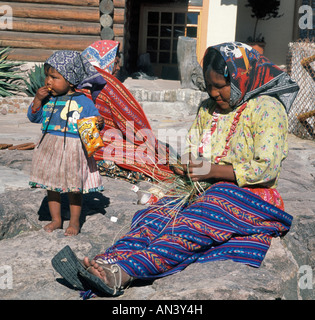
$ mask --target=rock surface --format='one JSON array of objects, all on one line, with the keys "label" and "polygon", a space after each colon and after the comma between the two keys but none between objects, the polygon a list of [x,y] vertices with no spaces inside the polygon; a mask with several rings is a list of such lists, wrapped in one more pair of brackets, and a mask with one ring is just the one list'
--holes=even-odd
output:
[{"label": "rock surface", "polygon": [[[81,299],[78,291],[72,290],[54,270],[51,264],[52,257],[65,246],[69,245],[80,259],[86,255],[90,257],[103,251],[128,230],[133,214],[143,207],[136,204],[136,195],[131,189],[132,185],[127,182],[103,177],[105,192],[86,195],[84,201],[81,233],[75,237],[65,237],[62,229],[47,234],[42,228],[49,218],[45,191],[38,189],[29,189],[27,184],[32,155],[32,151],[0,150],[0,299],[30,300],[77,300]],[[283,239],[275,238],[260,268],[254,268],[230,261],[223,261],[191,265],[183,271],[170,277],[159,279],[150,284],[137,282],[121,296],[116,298],[96,298],[107,300],[196,300],[235,300],[314,299],[312,273],[315,265],[315,142],[300,139],[290,134],[289,139],[290,152],[288,157],[284,163],[278,189],[285,201],[286,209],[294,218],[290,232]],[[0,115],[0,136],[17,143],[28,142],[37,138],[39,127],[26,121],[25,114],[15,115],[13,120],[19,122],[19,126],[11,130],[3,124],[13,122],[11,115]],[[188,128],[193,118],[187,117],[181,121],[159,115],[158,117],[148,116],[154,130],[162,128]],[[64,229],[67,225],[69,216],[67,199],[63,198]],[[111,217],[116,217],[118,222],[113,222]]]}]

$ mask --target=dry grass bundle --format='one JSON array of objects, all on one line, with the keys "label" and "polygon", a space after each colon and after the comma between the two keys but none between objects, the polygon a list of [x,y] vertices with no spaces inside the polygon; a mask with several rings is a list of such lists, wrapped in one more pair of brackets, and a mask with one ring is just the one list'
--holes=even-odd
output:
[{"label": "dry grass bundle", "polygon": [[[156,173],[158,173],[160,169],[156,165],[154,170],[153,170],[150,176],[153,182],[146,182],[151,184],[149,191],[155,195],[159,198],[166,196],[169,198],[175,198],[170,204],[178,202],[180,208],[183,204],[191,203],[195,200],[197,196],[204,192],[211,184],[207,182],[193,182],[189,176],[189,175],[182,176],[175,173],[171,174],[168,179],[162,180],[158,179]],[[182,170],[183,168],[182,164],[178,163],[170,165],[171,167],[175,167]]]},{"label": "dry grass bundle", "polygon": [[[168,216],[172,218],[165,225],[162,231],[172,222],[174,228],[176,219],[183,206],[193,202],[197,197],[199,195],[205,191],[211,184],[207,182],[193,182],[189,176],[180,176],[175,173],[169,176],[169,178],[163,181],[157,178],[157,176],[160,172],[160,169],[157,165],[150,175],[152,182],[146,181],[142,182],[150,185],[148,192],[152,193],[160,199],[167,196],[167,201],[163,202],[163,201],[150,205],[150,209],[168,207]],[[113,239],[113,244],[124,229],[130,227],[125,225],[120,230]],[[153,219],[142,225],[143,228],[147,224],[156,223]],[[178,163],[171,166],[182,169],[182,165]],[[132,223],[136,226],[140,218]]]}]

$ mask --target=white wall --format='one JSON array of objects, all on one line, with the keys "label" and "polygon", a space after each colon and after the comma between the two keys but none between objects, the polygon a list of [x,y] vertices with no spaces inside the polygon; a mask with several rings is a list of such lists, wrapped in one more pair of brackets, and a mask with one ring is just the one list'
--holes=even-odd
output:
[{"label": "white wall", "polygon": [[236,32],[237,10],[237,0],[203,0],[205,1],[209,1],[208,31],[207,42],[207,46],[210,46],[225,42],[234,41]]},{"label": "white wall", "polygon": [[[293,37],[294,20],[295,0],[281,0],[280,5],[279,13],[284,15],[282,17],[265,21],[259,21],[258,24],[256,35],[261,34],[264,36],[266,44],[264,54],[268,58],[275,63],[279,65],[286,65],[286,57],[288,49],[288,44],[292,41]],[[255,19],[251,17],[251,9],[245,7],[247,0],[238,0],[238,4],[236,28],[236,32],[235,39],[238,41],[246,41],[248,37],[253,34]]]}]

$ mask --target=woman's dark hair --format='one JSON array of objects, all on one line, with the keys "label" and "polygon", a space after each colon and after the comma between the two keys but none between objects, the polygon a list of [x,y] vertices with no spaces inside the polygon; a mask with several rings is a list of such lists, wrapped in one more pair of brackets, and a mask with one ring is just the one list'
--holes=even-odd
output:
[{"label": "woman's dark hair", "polygon": [[229,83],[230,79],[226,63],[224,59],[218,50],[215,49],[210,47],[211,48],[208,48],[203,59],[203,72],[204,78],[207,71],[208,72],[212,70],[219,74],[223,75]]}]

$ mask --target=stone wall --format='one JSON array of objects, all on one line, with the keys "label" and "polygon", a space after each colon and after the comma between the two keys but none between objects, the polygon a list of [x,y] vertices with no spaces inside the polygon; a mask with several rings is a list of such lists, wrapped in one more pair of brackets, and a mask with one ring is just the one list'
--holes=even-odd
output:
[{"label": "stone wall", "polygon": [[[186,115],[195,114],[200,103],[200,102],[208,97],[207,93],[201,91],[189,89],[182,89],[160,90],[156,91],[147,89],[138,88],[136,89],[130,89],[130,91],[138,102],[140,103],[146,113],[152,114],[167,113],[174,115],[184,116]],[[27,112],[28,107],[32,101],[34,97],[18,96],[14,96],[12,97],[0,98],[0,114]]]},{"label": "stone wall", "polygon": [[0,98],[0,114],[4,115],[8,113],[28,112],[27,111],[28,107],[33,100],[33,97],[19,96],[12,96],[14,97],[10,97]]}]

